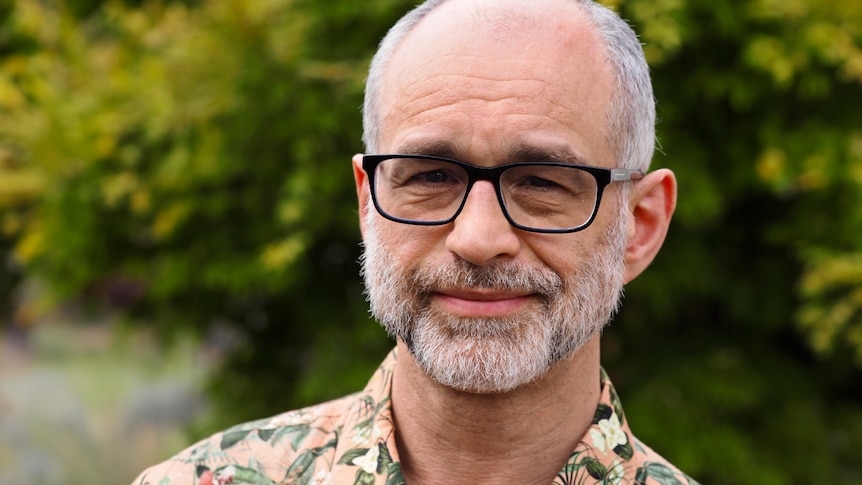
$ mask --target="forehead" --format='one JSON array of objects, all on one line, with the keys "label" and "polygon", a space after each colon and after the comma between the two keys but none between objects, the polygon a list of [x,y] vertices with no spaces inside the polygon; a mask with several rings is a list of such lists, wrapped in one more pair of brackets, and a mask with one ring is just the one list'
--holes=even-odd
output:
[{"label": "forehead", "polygon": [[495,144],[507,149],[519,145],[571,145],[569,149],[587,159],[599,157],[597,153],[580,153],[607,151],[607,114],[612,92],[613,79],[605,55],[605,48],[596,30],[573,0],[450,0],[428,15],[405,38],[394,54],[384,74],[381,101],[381,147],[386,151],[395,151],[404,145],[440,144],[440,139],[464,152],[478,151],[493,152]]}]

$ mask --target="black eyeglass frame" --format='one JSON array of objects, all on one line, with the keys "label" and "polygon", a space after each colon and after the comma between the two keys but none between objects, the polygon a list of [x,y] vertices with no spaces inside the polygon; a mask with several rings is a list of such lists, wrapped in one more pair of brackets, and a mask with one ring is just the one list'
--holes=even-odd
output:
[{"label": "black eyeglass frame", "polygon": [[[525,162],[517,162],[491,167],[481,167],[458,160],[439,156],[411,154],[372,154],[362,156],[362,167],[368,178],[373,203],[378,213],[391,221],[413,225],[432,226],[448,224],[456,219],[461,212],[475,182],[482,180],[491,182],[495,189],[500,207],[505,217],[512,226],[525,231],[540,233],[571,233],[586,229],[594,220],[598,212],[604,189],[612,182],[638,180],[644,178],[644,172],[636,170],[623,168],[611,169],[560,162],[547,161]],[[500,184],[501,175],[509,169],[524,166],[554,166],[575,168],[591,174],[597,182],[596,196],[593,210],[588,220],[579,226],[573,228],[553,229],[543,229],[524,226],[514,221],[506,208]],[[375,184],[376,170],[378,165],[389,159],[408,159],[415,159],[448,162],[464,169],[468,176],[467,186],[462,200],[458,208],[450,218],[437,221],[421,221],[396,217],[383,210],[378,203]]]}]

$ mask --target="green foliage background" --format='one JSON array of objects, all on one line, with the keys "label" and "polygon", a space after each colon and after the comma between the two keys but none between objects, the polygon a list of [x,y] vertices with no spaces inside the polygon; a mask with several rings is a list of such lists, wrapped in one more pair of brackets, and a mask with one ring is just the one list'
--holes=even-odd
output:
[{"label": "green foliage background", "polygon": [[[387,27],[415,3],[411,0],[281,0],[185,2],[16,0],[0,4],[0,253],[0,310],[20,320],[65,301],[87,302],[93,309],[117,311],[131,324],[208,334],[230,328],[226,363],[210,384],[220,417],[198,433],[350,392],[361,386],[392,343],[368,317],[356,265],[359,238],[349,158],[361,149],[359,107],[367,62]],[[652,67],[659,108],[660,150],[653,165],[673,168],[680,181],[680,204],[666,246],[652,268],[628,288],[624,309],[604,338],[604,362],[623,397],[636,434],[705,484],[853,484],[862,482],[862,112],[862,3],[854,0],[621,0],[611,2],[639,31]],[[42,288],[39,298],[13,309],[12,294],[26,284]]]}]

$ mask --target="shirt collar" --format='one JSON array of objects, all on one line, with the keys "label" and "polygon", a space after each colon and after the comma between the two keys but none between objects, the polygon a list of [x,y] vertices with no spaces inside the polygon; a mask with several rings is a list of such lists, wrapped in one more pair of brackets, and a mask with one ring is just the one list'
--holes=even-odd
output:
[{"label": "shirt collar", "polygon": [[[397,356],[394,348],[379,367],[363,391],[359,393],[340,430],[331,483],[351,483],[384,484],[403,483],[396,446],[391,404],[391,387]],[[576,483],[578,478],[587,475],[596,478],[622,476],[631,472],[627,464],[635,453],[636,444],[627,422],[618,395],[603,368],[599,375],[601,390],[600,397],[591,426],[581,439],[558,476],[559,483]]]}]

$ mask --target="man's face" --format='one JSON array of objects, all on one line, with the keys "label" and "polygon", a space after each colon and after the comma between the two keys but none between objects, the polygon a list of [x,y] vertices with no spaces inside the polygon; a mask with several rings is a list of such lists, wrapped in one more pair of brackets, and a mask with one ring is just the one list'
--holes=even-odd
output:
[{"label": "man's face", "polygon": [[[454,222],[441,226],[411,226],[382,219],[370,204],[366,179],[358,178],[365,248],[363,271],[373,313],[390,332],[405,342],[419,365],[431,376],[447,386],[474,392],[502,392],[539,378],[551,367],[596,336],[615,310],[622,285],[626,218],[621,216],[617,187],[609,187],[595,222],[583,232],[568,234],[538,234],[514,229],[504,217],[490,182],[475,183],[463,210]],[[561,159],[585,165],[611,167],[615,164],[607,133],[607,115],[613,82],[598,36],[570,1],[548,0],[546,8],[522,0],[447,3],[421,22],[395,53],[385,75],[382,104],[381,153],[416,153],[446,156],[483,166],[538,159]]]}]

